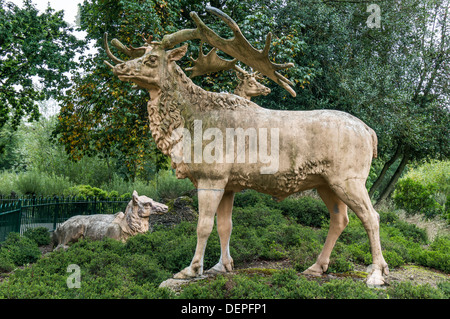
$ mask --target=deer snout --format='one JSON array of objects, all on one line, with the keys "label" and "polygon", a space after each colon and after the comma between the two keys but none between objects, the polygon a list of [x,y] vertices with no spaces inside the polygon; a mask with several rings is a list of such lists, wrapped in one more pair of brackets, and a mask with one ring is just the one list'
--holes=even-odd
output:
[{"label": "deer snout", "polygon": [[160,203],[153,201],[152,206],[152,214],[163,214],[168,212],[168,206],[161,203]]},{"label": "deer snout", "polygon": [[116,65],[113,70],[113,73],[116,75],[131,75],[131,70],[127,64],[128,63],[122,63],[117,65]]},{"label": "deer snout", "polygon": [[264,87],[263,91],[262,92],[263,95],[265,96],[271,93],[271,89],[267,87]]}]

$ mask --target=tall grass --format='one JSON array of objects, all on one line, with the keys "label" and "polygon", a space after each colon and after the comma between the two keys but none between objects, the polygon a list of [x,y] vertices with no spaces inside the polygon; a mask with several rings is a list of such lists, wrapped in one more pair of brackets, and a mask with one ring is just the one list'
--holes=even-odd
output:
[{"label": "tall grass", "polygon": [[69,189],[75,185],[66,177],[50,173],[42,172],[35,170],[17,173],[13,172],[3,172],[0,176],[0,195],[7,196],[15,193],[20,196],[33,194],[45,196],[60,195],[68,195]]},{"label": "tall grass", "polygon": [[[16,173],[11,171],[5,171],[0,174],[0,196],[8,196],[14,193],[18,196],[29,195],[33,194],[44,196],[51,196],[56,195],[61,196],[71,196],[80,195],[83,189],[82,185],[75,183],[65,176],[61,176],[54,173],[49,173],[36,170]],[[152,180],[148,181],[138,180],[133,182],[125,180],[114,174],[110,182],[101,184],[100,188],[108,193],[113,192],[119,196],[130,196],[135,189],[139,194],[148,196],[156,200],[170,200],[185,194],[194,188],[193,184],[187,179],[181,180],[177,179],[172,169],[165,171],[160,171]]]}]

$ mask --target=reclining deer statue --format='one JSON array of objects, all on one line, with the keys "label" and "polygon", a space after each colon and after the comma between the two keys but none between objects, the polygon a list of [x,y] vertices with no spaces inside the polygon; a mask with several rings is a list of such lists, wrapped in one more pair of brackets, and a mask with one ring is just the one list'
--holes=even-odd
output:
[{"label": "reclining deer statue", "polygon": [[125,242],[132,236],[141,233],[146,233],[149,229],[149,221],[150,215],[158,215],[166,213],[169,209],[166,205],[159,203],[144,195],[139,196],[135,190],[124,212],[119,212],[114,214],[77,215],[70,218],[63,223],[59,225],[53,233],[52,240],[54,251],[69,248],[69,243],[74,243],[81,239],[86,238],[93,240],[101,240],[104,238],[111,238]]},{"label": "reclining deer statue", "polygon": [[379,233],[379,217],[372,205],[365,184],[371,165],[372,158],[377,157],[377,138],[375,132],[358,118],[343,112],[331,110],[297,111],[282,111],[265,109],[246,99],[233,94],[208,92],[193,83],[175,62],[179,60],[186,54],[187,45],[174,47],[185,41],[198,39],[222,51],[271,79],[284,88],[295,98],[296,93],[291,87],[292,83],[277,71],[292,67],[293,63],[279,64],[271,62],[268,55],[271,42],[271,32],[267,36],[263,50],[254,49],[243,36],[238,26],[228,15],[213,7],[207,7],[206,11],[220,17],[232,30],[235,37],[225,40],[204,24],[195,12],[190,13],[197,27],[165,35],[160,42],[147,41],[145,45],[138,48],[127,47],[114,38],[111,43],[119,50],[133,59],[125,62],[113,55],[109,48],[106,33],[104,38],[106,52],[116,65],[105,62],[120,80],[133,82],[149,92],[148,112],[151,131],[158,148],[172,159],[172,165],[179,179],[189,178],[197,188],[198,194],[199,216],[197,230],[197,245],[191,264],[173,276],[180,279],[197,277],[203,275],[203,259],[208,237],[212,231],[216,214],[222,257],[210,271],[214,273],[230,272],[233,268],[233,260],[230,254],[229,245],[232,228],[232,211],[234,194],[244,189],[251,189],[271,195],[279,201],[299,191],[315,188],[330,212],[330,227],[324,246],[315,263],[303,273],[320,276],[327,270],[331,252],[337,239],[348,223],[347,206],[360,218],[368,235],[373,259],[367,281],[368,286],[383,285],[388,266],[382,255]]}]

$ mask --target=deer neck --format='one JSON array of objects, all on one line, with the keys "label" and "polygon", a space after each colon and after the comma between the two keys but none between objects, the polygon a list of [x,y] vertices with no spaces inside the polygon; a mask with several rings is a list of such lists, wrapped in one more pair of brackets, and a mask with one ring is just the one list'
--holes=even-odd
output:
[{"label": "deer neck", "polygon": [[248,100],[252,99],[251,98],[251,97],[246,94],[245,91],[244,89],[243,91],[242,85],[238,85],[235,90],[234,93],[234,94],[244,98]]},{"label": "deer neck", "polygon": [[184,122],[179,109],[177,107],[176,98],[173,90],[161,88],[161,89],[150,90],[150,100],[147,105],[150,129],[154,140],[157,146],[163,154],[170,155],[174,142],[171,137],[172,133],[175,129],[184,127]]}]

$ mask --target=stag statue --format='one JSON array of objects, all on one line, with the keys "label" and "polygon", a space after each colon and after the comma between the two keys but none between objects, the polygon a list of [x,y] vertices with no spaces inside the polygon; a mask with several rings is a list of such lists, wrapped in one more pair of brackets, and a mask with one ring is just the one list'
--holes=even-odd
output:
[{"label": "stag statue", "polygon": [[207,7],[206,11],[217,16],[229,26],[235,35],[232,39],[224,39],[204,24],[195,12],[190,13],[197,27],[165,35],[160,42],[149,42],[138,48],[126,47],[115,38],[111,42],[118,50],[132,58],[128,62],[118,58],[109,50],[106,33],[104,37],[106,52],[116,65],[105,62],[122,81],[131,81],[149,92],[148,112],[151,131],[158,148],[172,159],[172,164],[178,178],[189,178],[198,190],[199,216],[197,230],[197,245],[191,264],[173,276],[181,279],[197,277],[203,274],[203,261],[206,244],[213,227],[216,213],[221,250],[220,261],[209,271],[223,273],[233,270],[233,260],[230,254],[229,245],[232,228],[232,211],[234,194],[244,189],[251,189],[271,195],[279,201],[299,191],[315,188],[330,211],[330,228],[322,251],[313,265],[305,271],[306,274],[321,275],[327,270],[331,252],[338,237],[348,223],[347,207],[351,208],[361,220],[368,234],[373,261],[367,280],[369,286],[384,285],[384,275],[388,274],[388,267],[382,255],[379,233],[379,216],[373,207],[365,185],[372,159],[377,156],[377,138],[375,132],[358,118],[346,113],[332,110],[290,111],[269,110],[234,94],[208,92],[193,83],[175,62],[181,59],[187,52],[187,44],[175,47],[185,41],[198,39],[222,51],[269,78],[284,88],[295,98],[295,92],[291,87],[292,83],[277,71],[292,67],[293,63],[277,64],[269,60],[271,32],[267,36],[263,50],[256,50],[243,36],[238,26],[228,15],[213,7]]}]

